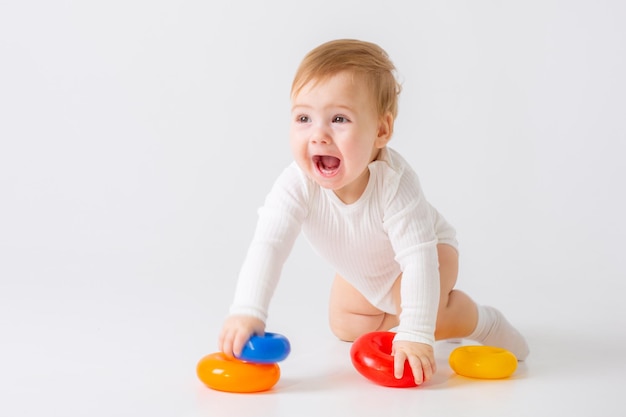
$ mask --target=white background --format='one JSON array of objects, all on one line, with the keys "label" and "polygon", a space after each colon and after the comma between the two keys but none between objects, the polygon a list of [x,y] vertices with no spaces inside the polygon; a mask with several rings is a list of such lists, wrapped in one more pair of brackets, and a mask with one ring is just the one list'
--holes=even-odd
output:
[{"label": "white background", "polygon": [[[0,4],[0,415],[29,416],[318,415],[333,412],[343,415],[415,414],[412,401],[431,415],[539,415],[546,412],[616,415],[618,384],[623,384],[626,315],[622,301],[626,287],[624,270],[626,98],[626,3],[618,0],[444,1],[166,1],[5,1]],[[231,299],[237,273],[253,230],[257,210],[276,175],[290,162],[288,139],[289,87],[303,54],[324,41],[346,37],[373,41],[386,49],[398,68],[404,87],[392,146],[403,153],[419,173],[428,198],[457,227],[462,253],[459,286],[480,302],[497,306],[528,336],[532,352],[515,379],[495,384],[460,383],[447,367],[445,346],[439,352],[440,376],[436,383],[409,392],[373,387],[351,369],[346,345],[336,341],[326,326],[326,299],[333,272],[299,239],[287,264],[272,307],[267,329],[288,335],[295,350],[282,367],[284,376],[273,392],[249,397],[207,390],[195,377],[195,362],[215,349],[217,334]]]}]

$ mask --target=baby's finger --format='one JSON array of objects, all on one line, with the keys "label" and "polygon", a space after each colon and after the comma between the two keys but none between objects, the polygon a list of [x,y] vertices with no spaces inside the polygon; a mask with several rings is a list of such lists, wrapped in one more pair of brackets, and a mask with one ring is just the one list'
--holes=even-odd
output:
[{"label": "baby's finger", "polygon": [[414,378],[415,383],[419,385],[425,380],[426,376],[425,377],[426,371],[425,373],[423,361],[420,357],[414,356],[410,356],[408,359]]},{"label": "baby's finger", "polygon": [[239,357],[245,345],[248,341],[251,335],[250,335],[246,332],[239,331],[235,335],[233,340],[232,349],[233,354],[235,357]]},{"label": "baby's finger", "polygon": [[223,329],[219,334],[218,338],[217,347],[219,351],[223,351],[223,346],[225,341],[225,337]]},{"label": "baby's finger", "polygon": [[233,339],[234,337],[232,332],[230,331],[224,331],[220,336],[219,347],[221,351],[225,354],[229,356],[233,356]]},{"label": "baby's finger", "polygon": [[404,365],[407,358],[406,354],[402,351],[400,350],[395,352],[394,359],[394,376],[396,379],[400,379],[403,377],[404,371]]},{"label": "baby's finger", "polygon": [[421,359],[420,357],[421,363],[421,368],[423,372],[423,382],[429,381],[432,377],[434,373],[433,367],[430,361],[427,357],[422,357]]}]

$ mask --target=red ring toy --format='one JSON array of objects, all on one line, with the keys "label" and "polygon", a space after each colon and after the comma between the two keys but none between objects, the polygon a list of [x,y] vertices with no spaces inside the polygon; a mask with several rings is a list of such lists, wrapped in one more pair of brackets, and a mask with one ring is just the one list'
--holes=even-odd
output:
[{"label": "red ring toy", "polygon": [[371,381],[380,385],[390,387],[414,387],[418,385],[415,382],[413,373],[407,360],[405,363],[403,377],[397,380],[394,375],[394,357],[391,355],[394,332],[379,331],[365,334],[356,339],[351,347],[350,352],[351,358],[353,365],[359,373]]}]

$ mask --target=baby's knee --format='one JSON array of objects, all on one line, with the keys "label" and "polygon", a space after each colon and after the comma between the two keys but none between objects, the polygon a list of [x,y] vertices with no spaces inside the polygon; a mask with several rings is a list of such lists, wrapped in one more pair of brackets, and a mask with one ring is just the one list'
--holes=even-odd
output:
[{"label": "baby's knee", "polygon": [[331,330],[332,332],[339,340],[347,342],[353,342],[359,337],[353,332],[347,331],[344,329],[339,328],[331,326]]},{"label": "baby's knee", "polygon": [[392,316],[384,313],[369,315],[371,314],[361,314],[355,313],[343,312],[339,313],[331,314],[329,322],[331,330],[340,340],[351,342],[355,340],[363,334],[375,331],[386,330],[397,325],[398,321],[396,316]]},{"label": "baby's knee", "polygon": [[346,319],[340,319],[336,317],[330,317],[329,324],[330,328],[333,334],[340,340],[348,342],[352,342],[360,336],[353,326],[350,326],[346,321]]}]

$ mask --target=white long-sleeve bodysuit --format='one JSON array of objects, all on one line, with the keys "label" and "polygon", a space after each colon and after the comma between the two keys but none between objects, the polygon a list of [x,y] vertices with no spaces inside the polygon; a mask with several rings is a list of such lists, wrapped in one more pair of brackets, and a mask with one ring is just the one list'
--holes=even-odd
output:
[{"label": "white long-sleeve bodysuit", "polygon": [[433,344],[440,289],[437,250],[437,243],[447,243],[457,248],[455,231],[425,199],[417,175],[403,158],[389,147],[382,149],[377,159],[369,164],[370,176],[366,188],[359,200],[351,204],[344,204],[331,190],[325,189],[306,176],[295,162],[290,164],[277,179],[259,212],[255,233],[239,275],[235,297],[229,313],[251,315],[265,321],[270,301],[281,274],[283,265],[298,235],[302,231],[315,250],[334,267],[336,271],[365,296],[371,304],[388,313],[398,314],[391,292],[393,284],[402,272],[400,322],[395,339]]}]

